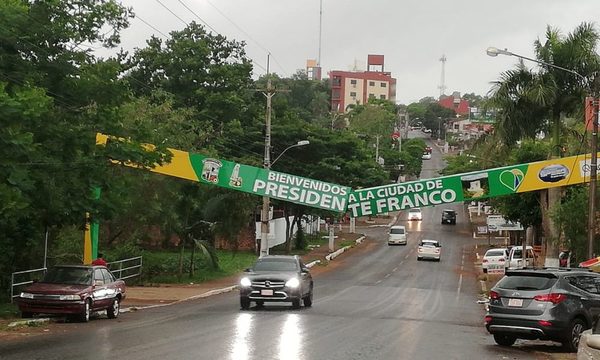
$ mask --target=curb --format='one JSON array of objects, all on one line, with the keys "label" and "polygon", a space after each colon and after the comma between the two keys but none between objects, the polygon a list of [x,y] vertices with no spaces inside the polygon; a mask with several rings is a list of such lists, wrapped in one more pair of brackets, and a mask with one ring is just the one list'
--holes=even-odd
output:
[{"label": "curb", "polygon": [[311,262],[307,264],[306,263],[306,267],[311,268],[316,265],[322,262],[320,260],[316,260]]},{"label": "curb", "polygon": [[345,251],[350,248],[350,246],[346,246],[346,247],[341,248],[334,252],[328,255],[324,257],[329,261],[330,261],[341,254]]},{"label": "curb", "polygon": [[38,318],[40,319],[22,320],[13,322],[7,325],[9,328],[21,325],[31,325],[41,323],[39,324],[50,322],[50,318]]}]

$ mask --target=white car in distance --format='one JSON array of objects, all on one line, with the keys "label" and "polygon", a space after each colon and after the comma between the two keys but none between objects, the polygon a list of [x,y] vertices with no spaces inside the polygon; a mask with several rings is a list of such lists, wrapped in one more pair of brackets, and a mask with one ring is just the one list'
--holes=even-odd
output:
[{"label": "white car in distance", "polygon": [[408,220],[411,221],[418,221],[422,220],[422,213],[420,208],[412,208],[414,209],[410,209],[408,213]]},{"label": "white car in distance", "polygon": [[396,245],[394,244],[402,245],[406,245],[407,241],[406,230],[404,226],[392,226],[390,229],[388,237],[388,245]]},{"label": "white car in distance", "polygon": [[488,269],[494,269],[505,268],[507,267],[508,253],[508,248],[495,248],[487,250],[483,257],[482,262],[482,269],[484,273],[488,273]]},{"label": "white car in distance", "polygon": [[417,260],[420,261],[424,259],[432,259],[437,261],[441,261],[441,244],[436,240],[429,240],[425,239],[420,242],[418,247],[417,254]]}]

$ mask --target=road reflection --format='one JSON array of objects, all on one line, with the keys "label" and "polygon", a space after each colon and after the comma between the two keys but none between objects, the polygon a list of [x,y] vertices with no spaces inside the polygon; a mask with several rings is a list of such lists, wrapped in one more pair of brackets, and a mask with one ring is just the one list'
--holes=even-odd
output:
[{"label": "road reflection", "polygon": [[279,359],[284,360],[295,360],[300,359],[300,345],[302,338],[299,324],[300,320],[298,314],[289,314],[286,319],[282,329],[279,347]]},{"label": "road reflection", "polygon": [[412,231],[421,231],[421,227],[422,221],[407,221],[407,230]]},{"label": "road reflection", "polygon": [[236,324],[234,340],[232,348],[231,357],[232,360],[245,360],[249,359],[250,346],[249,345],[249,334],[252,326],[252,322],[253,318],[252,314],[244,313],[239,314],[236,320]]}]

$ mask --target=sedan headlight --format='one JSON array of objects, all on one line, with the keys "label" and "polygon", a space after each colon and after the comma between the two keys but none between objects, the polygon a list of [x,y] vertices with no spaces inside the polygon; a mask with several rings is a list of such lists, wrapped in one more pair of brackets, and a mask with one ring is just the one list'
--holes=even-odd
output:
[{"label": "sedan headlight", "polygon": [[249,278],[245,277],[240,280],[240,285],[243,287],[249,287],[251,286],[251,282]]},{"label": "sedan headlight", "polygon": [[82,298],[78,295],[60,295],[59,299],[62,300],[66,301],[73,300],[79,300]]},{"label": "sedan headlight", "polygon": [[22,298],[33,299],[34,297],[35,296],[31,293],[23,292],[21,292],[20,297]]},{"label": "sedan headlight", "polygon": [[296,278],[291,278],[286,282],[285,286],[291,288],[297,288],[300,284],[299,280]]}]

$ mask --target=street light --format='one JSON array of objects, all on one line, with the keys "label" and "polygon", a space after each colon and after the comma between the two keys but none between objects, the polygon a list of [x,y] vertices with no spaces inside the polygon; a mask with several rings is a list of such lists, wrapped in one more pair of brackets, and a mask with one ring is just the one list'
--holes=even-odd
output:
[{"label": "street light", "polygon": [[[267,196],[263,196],[263,202],[261,214],[261,236],[260,257],[264,256],[269,254],[268,237],[270,226],[269,209],[270,211],[270,198]],[[285,149],[276,157],[274,161],[270,162],[266,156],[265,159],[265,168],[269,171],[271,168],[284,153],[291,148],[303,146],[310,144],[309,140],[301,140]]]},{"label": "street light", "polygon": [[[593,258],[593,243],[595,232],[595,209],[597,170],[597,144],[598,122],[598,100],[594,98],[593,103],[594,109],[593,124],[591,142],[591,154],[589,196],[588,232],[588,258]],[[487,55],[494,57],[501,55],[513,56],[522,59],[530,61],[546,66],[554,68],[573,74],[583,81],[589,93],[591,93],[588,83],[587,78],[573,70],[552,64],[539,60],[530,58],[510,52],[506,49],[501,49],[494,47],[488,47],[486,51]],[[558,123],[555,130],[555,140],[557,148],[559,144],[558,133]]]},{"label": "street light", "polygon": [[297,147],[304,146],[310,144],[309,140],[300,140],[302,141],[298,141],[297,143],[287,147],[288,148],[284,149],[270,165],[274,165],[277,160],[288,150],[292,148]]}]

